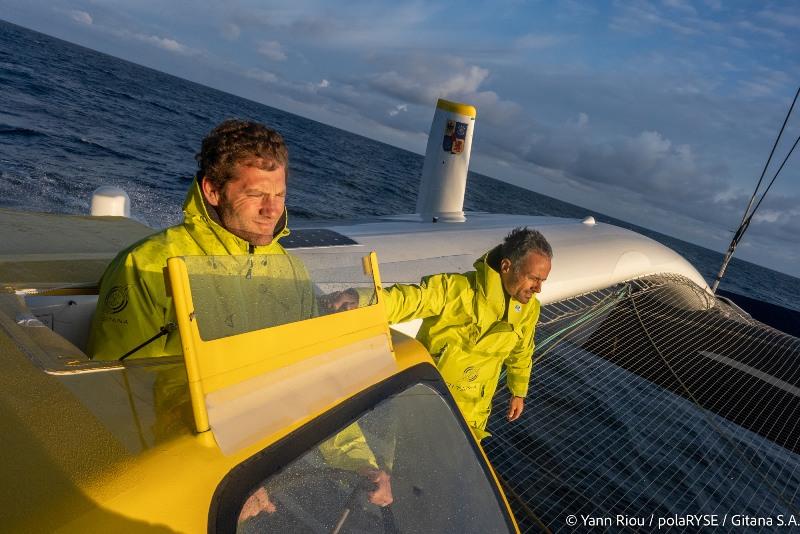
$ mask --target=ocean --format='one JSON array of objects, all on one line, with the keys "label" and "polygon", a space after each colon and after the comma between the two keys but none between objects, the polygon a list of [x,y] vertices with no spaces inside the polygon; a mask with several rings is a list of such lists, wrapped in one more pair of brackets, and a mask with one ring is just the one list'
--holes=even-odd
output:
[{"label": "ocean", "polygon": [[[290,149],[289,219],[338,219],[414,212],[423,156],[386,144],[50,37],[0,20],[0,188],[0,206],[33,211],[87,214],[92,191],[101,185],[117,185],[130,194],[134,218],[158,229],[179,222],[184,196],[196,168],[194,157],[203,136],[217,123],[231,116],[263,121],[283,134]],[[676,250],[694,265],[708,281],[713,280],[723,258],[720,253],[477,173],[469,172],[464,210],[582,218],[590,214],[600,221],[636,230]],[[720,288],[800,311],[800,279],[734,258]]]},{"label": "ocean", "polygon": [[[413,212],[423,157],[407,151],[0,21],[0,206],[33,211],[87,214],[92,191],[101,185],[117,185],[130,193],[133,216],[156,229],[180,222],[181,205],[196,168],[194,156],[205,133],[224,118],[239,117],[262,121],[284,134],[291,158],[287,206],[292,219],[339,219]],[[590,510],[622,509],[671,515],[730,511],[755,515],[788,509],[765,487],[777,480],[782,498],[796,504],[800,481],[798,456],[703,410],[677,396],[568,342],[535,369],[533,394],[519,429],[490,443],[492,461],[504,461],[536,483],[513,489],[538,505],[537,510],[557,531],[563,529],[565,514],[579,511],[564,503],[597,502]],[[473,172],[469,173],[465,210],[582,218],[587,216],[638,231],[680,252],[710,281],[715,276],[723,254]],[[721,288],[800,311],[800,279],[734,258]],[[762,469],[736,475],[742,452],[757,459]],[[657,473],[631,487],[627,482],[640,472]],[[491,426],[502,420],[502,406],[497,406]],[[635,525],[609,531],[648,530]],[[718,437],[719,427],[736,439]],[[535,450],[527,464],[519,458]],[[737,453],[725,452],[735,440]]]}]

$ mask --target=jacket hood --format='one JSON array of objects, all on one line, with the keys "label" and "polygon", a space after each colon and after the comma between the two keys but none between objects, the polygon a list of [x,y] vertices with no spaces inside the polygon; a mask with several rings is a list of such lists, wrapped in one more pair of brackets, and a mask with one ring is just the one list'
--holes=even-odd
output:
[{"label": "jacket hood", "polygon": [[[219,217],[214,209],[209,209],[201,190],[199,180],[194,178],[183,205],[184,223],[191,234],[201,228],[209,230],[221,241],[227,246],[230,242],[233,247],[228,246],[230,253],[247,252],[249,248],[249,242],[231,233],[220,224]],[[270,244],[255,247],[255,253],[266,253],[266,248],[277,244],[278,240],[290,233],[288,226],[288,211],[284,205],[284,212],[277,224]]]}]

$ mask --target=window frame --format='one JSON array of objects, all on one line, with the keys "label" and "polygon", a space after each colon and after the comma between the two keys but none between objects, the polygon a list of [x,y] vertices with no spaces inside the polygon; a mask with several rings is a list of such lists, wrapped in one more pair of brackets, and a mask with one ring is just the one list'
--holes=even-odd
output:
[{"label": "window frame", "polygon": [[509,532],[516,532],[515,523],[497,484],[490,466],[438,371],[434,366],[428,363],[420,363],[367,388],[245,460],[230,470],[217,486],[209,508],[208,533],[235,533],[241,507],[251,492],[254,486],[277,473],[286,466],[311,450],[342,429],[355,422],[366,413],[391,396],[398,394],[417,383],[431,387],[444,399],[464,433],[475,456],[488,480]]}]

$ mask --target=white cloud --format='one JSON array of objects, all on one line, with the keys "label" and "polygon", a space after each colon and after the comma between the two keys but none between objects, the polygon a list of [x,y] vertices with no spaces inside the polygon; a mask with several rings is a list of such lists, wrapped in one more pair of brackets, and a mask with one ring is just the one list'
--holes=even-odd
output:
[{"label": "white cloud", "polygon": [[723,190],[719,191],[712,196],[712,203],[719,204],[724,204],[739,203],[743,206],[745,206],[745,200],[743,200],[749,196],[745,189],[732,187],[729,186]]},{"label": "white cloud", "polygon": [[405,104],[400,104],[389,110],[388,115],[389,113],[389,116],[393,117],[397,115],[401,112],[407,112],[409,107]]},{"label": "white cloud", "polygon": [[84,11],[76,10],[71,10],[69,13],[70,17],[76,22],[82,24],[89,25],[93,25],[93,20],[90,14]]},{"label": "white cloud", "polygon": [[696,15],[697,13],[696,9],[690,4],[684,0],[663,0],[663,4],[668,7],[691,15]]},{"label": "white cloud", "polygon": [[251,68],[244,73],[249,78],[262,82],[267,83],[275,83],[278,79],[276,75],[270,72],[261,69],[255,68]]},{"label": "white cloud", "polygon": [[150,34],[131,32],[127,30],[106,30],[111,33],[120,37],[128,39],[132,39],[155,46],[167,51],[184,55],[196,54],[195,50],[181,43],[174,39]]},{"label": "white cloud", "polygon": [[453,98],[476,93],[479,87],[489,74],[489,70],[473,65],[466,65],[462,59],[450,59],[442,60],[440,58],[435,61],[416,59],[409,65],[398,65],[396,69],[373,76],[369,82],[372,87],[392,96],[400,97],[405,100],[429,106],[439,98]]},{"label": "white cloud", "polygon": [[[543,128],[538,132],[519,139],[518,146],[529,146],[523,155],[526,160],[541,167],[562,171],[575,180],[607,192],[609,187],[620,188],[637,197],[646,198],[648,204],[687,214],[700,220],[717,220],[721,210],[733,210],[737,196],[717,194],[727,189],[715,170],[707,168],[700,163],[689,145],[674,143],[658,131],[646,130],[635,136],[624,136],[608,139],[599,138],[588,126],[588,119],[581,129],[575,127],[583,122],[579,118],[577,123],[571,122],[561,128],[551,129]],[[711,213],[707,210],[706,201],[713,198],[720,208]]]},{"label": "white cloud", "polygon": [[469,93],[476,92],[481,83],[485,80],[489,73],[489,70],[474,66],[470,66],[464,71],[448,79],[440,81],[438,89],[443,96],[448,96],[461,93]]},{"label": "white cloud", "polygon": [[132,35],[140,41],[148,43],[165,50],[176,53],[183,54],[187,54],[191,52],[190,48],[175,40],[170,38],[161,37],[154,35],[136,33]]},{"label": "white cloud", "polygon": [[326,79],[322,79],[317,85],[318,88],[326,88],[330,86],[330,82]]},{"label": "white cloud", "polygon": [[740,88],[739,92],[744,96],[751,97],[765,97],[773,95],[773,88],[767,84],[748,80],[739,81]]},{"label": "white cloud", "polygon": [[742,29],[777,40],[782,41],[785,39],[785,34],[779,30],[754,24],[746,20],[738,22],[738,26]]},{"label": "white cloud", "polygon": [[774,210],[759,210],[753,217],[753,221],[756,222],[774,223],[778,221],[782,218],[784,214],[782,212]]},{"label": "white cloud", "polygon": [[790,13],[771,10],[765,10],[758,13],[759,17],[776,24],[795,29],[800,28],[800,13],[796,12]]},{"label": "white cloud", "polygon": [[[611,29],[638,35],[642,35],[651,31],[651,27],[661,27],[677,34],[687,36],[702,35],[712,29],[718,29],[719,25],[713,21],[700,19],[694,16],[686,16],[685,10],[677,9],[678,13],[674,17],[663,13],[654,5],[642,2],[633,4],[625,4],[620,14],[612,18],[610,25]],[[684,2],[671,2],[674,9]]]},{"label": "white cloud", "polygon": [[267,58],[274,61],[286,61],[287,56],[283,47],[278,41],[263,41],[259,43],[258,49],[258,53]]}]

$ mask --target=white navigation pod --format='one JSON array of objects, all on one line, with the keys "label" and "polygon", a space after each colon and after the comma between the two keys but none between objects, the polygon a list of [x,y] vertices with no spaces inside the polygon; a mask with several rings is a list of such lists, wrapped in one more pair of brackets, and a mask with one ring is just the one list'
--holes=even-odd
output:
[{"label": "white navigation pod", "polygon": [[128,195],[123,189],[113,186],[101,186],[94,191],[92,196],[90,212],[92,216],[113,216],[130,217],[130,200]]},{"label": "white navigation pod", "polygon": [[476,116],[476,108],[470,105],[439,99],[433,119],[428,141],[418,196],[416,211],[425,222],[461,222],[465,220],[463,206],[474,125]]}]

